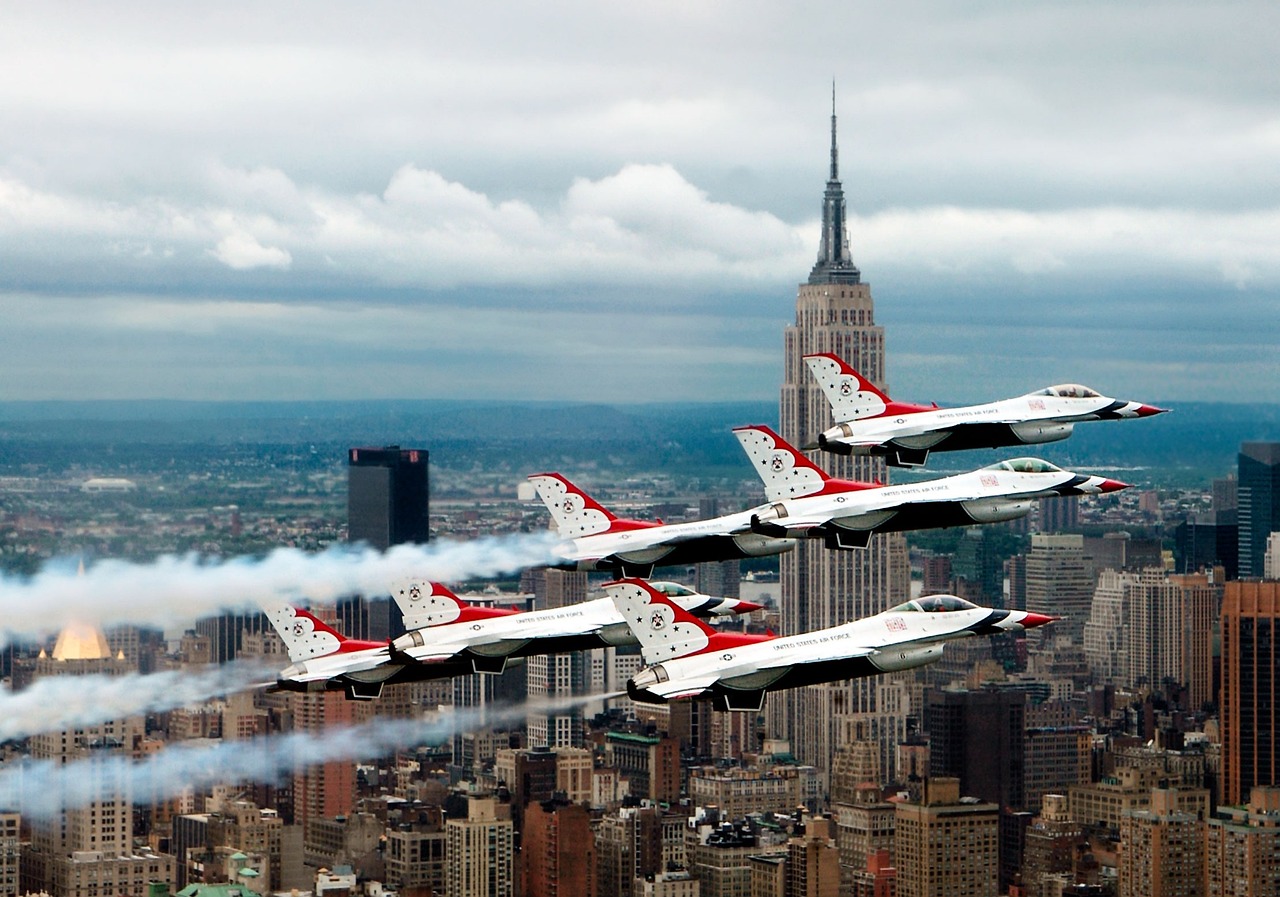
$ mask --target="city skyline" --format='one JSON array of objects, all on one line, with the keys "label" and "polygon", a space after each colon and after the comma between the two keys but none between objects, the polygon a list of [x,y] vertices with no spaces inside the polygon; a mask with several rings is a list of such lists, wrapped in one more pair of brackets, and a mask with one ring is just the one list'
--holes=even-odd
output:
[{"label": "city skyline", "polygon": [[1039,5],[961,13],[931,2],[903,9],[693,10],[567,6],[507,11],[495,27],[480,11],[333,7],[301,22],[247,5],[182,16],[163,6],[81,10],[70,24],[54,10],[6,10],[0,57],[9,90],[0,135],[0,308],[6,316],[0,400],[67,398],[276,399],[418,397],[631,401],[769,399],[777,385],[782,306],[817,246],[831,79],[836,80],[853,259],[877,286],[882,323],[893,334],[886,383],[906,400],[976,401],[1065,381],[1156,399],[1257,401],[1280,375],[1268,338],[1275,328],[1280,261],[1269,237],[1278,222],[1266,22],[1278,14],[1267,5],[1102,8],[1084,13]]}]

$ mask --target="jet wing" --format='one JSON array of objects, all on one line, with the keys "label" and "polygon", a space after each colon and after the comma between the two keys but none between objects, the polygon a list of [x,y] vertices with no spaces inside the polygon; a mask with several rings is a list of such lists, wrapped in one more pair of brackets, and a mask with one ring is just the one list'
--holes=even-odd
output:
[{"label": "jet wing", "polygon": [[695,697],[705,692],[721,678],[717,673],[708,673],[694,677],[672,680],[648,687],[647,690],[667,700],[673,700],[688,697]]},{"label": "jet wing", "polygon": [[451,642],[449,643],[429,643],[419,647],[410,648],[404,652],[418,662],[425,663],[443,663],[448,661],[460,659],[461,655],[472,645],[461,642]]}]

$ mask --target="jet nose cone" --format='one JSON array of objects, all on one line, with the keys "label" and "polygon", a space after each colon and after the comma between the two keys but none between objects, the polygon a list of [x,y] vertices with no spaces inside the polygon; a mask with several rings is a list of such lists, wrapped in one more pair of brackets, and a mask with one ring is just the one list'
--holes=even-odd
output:
[{"label": "jet nose cone", "polygon": [[1026,629],[1028,629],[1055,622],[1057,618],[1033,612],[1026,612],[1021,625]]},{"label": "jet nose cone", "polygon": [[746,614],[760,610],[764,610],[764,606],[753,602],[739,599],[733,611],[738,614]]},{"label": "jet nose cone", "polygon": [[1099,487],[1101,493],[1109,493],[1119,491],[1125,489],[1130,488],[1130,484],[1125,483],[1121,481],[1110,479],[1104,479]]},{"label": "jet nose cone", "polygon": [[1143,404],[1137,409],[1136,414],[1139,417],[1146,417],[1166,413],[1169,409],[1160,408],[1155,406]]}]

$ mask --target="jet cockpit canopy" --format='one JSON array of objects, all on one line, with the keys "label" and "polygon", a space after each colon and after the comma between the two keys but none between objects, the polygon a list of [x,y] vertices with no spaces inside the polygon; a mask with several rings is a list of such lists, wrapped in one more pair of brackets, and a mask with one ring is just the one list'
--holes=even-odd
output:
[{"label": "jet cockpit canopy", "polygon": [[1032,457],[1025,457],[1006,460],[988,466],[982,469],[1026,473],[1047,473],[1062,472],[1061,468],[1041,459]]},{"label": "jet cockpit canopy", "polygon": [[1070,398],[1099,398],[1100,394],[1088,387],[1077,384],[1061,384],[1048,387],[1042,390],[1029,394],[1042,396]]},{"label": "jet cockpit canopy", "polygon": [[953,595],[938,594],[920,597],[891,608],[890,612],[902,613],[909,612],[946,612],[975,609],[977,605]]}]

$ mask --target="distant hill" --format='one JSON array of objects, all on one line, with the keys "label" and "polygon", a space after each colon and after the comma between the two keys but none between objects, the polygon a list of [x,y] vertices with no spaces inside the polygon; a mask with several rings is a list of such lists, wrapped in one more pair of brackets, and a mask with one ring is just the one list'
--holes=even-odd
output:
[{"label": "distant hill", "polygon": [[[459,469],[490,467],[520,471],[548,467],[603,466],[640,471],[665,470],[711,475],[739,476],[747,471],[731,427],[749,423],[777,424],[777,404],[772,402],[624,405],[407,400],[403,401],[243,403],[149,401],[139,402],[0,402],[0,472],[9,472],[37,457],[48,464],[63,453],[70,459],[106,449],[122,458],[160,448],[211,457],[262,446],[291,447],[339,464],[350,446],[396,444],[428,447],[435,466]],[[1241,441],[1280,441],[1280,404],[1171,403],[1174,412],[1147,420],[1081,425],[1069,441],[1023,449],[939,455],[930,466],[930,473],[970,469],[1013,454],[1035,454],[1065,466],[1149,470],[1160,481],[1186,478],[1193,483],[1234,470]]]}]

